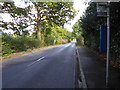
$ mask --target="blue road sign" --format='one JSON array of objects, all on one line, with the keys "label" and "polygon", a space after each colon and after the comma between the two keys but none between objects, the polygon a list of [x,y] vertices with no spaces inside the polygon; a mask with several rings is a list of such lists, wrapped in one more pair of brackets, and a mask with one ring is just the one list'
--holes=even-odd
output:
[{"label": "blue road sign", "polygon": [[100,51],[103,52],[107,50],[107,27],[104,25],[100,25]]}]

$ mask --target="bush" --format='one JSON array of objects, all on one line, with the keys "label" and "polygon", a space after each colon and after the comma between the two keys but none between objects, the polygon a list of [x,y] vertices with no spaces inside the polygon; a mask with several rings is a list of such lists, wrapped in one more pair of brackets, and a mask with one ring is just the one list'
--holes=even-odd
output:
[{"label": "bush", "polygon": [[26,51],[27,49],[31,49],[35,48],[40,47],[40,41],[36,39],[34,39],[31,37],[22,37],[24,36],[14,37],[10,36],[4,33],[3,32],[2,41],[2,55],[5,56],[3,55],[8,55],[12,53],[23,51]]}]

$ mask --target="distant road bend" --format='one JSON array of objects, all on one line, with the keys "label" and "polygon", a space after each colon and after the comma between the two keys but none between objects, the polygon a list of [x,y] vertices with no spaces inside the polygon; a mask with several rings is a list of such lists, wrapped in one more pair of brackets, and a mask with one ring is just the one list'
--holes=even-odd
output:
[{"label": "distant road bend", "polygon": [[46,49],[46,50],[34,52],[20,56],[10,59],[4,60],[2,64],[2,88],[75,88],[75,50],[75,43],[73,42],[70,43],[61,45]]}]

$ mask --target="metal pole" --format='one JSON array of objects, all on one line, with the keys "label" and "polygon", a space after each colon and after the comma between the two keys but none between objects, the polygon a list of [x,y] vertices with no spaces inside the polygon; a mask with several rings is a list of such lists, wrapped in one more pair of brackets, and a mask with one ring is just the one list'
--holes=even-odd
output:
[{"label": "metal pole", "polygon": [[107,54],[106,58],[107,56],[106,61],[106,87],[108,87],[109,77],[109,54],[110,40],[110,23],[109,25],[110,20],[109,19],[110,15],[109,11],[110,12],[109,8],[110,2],[108,2],[107,15]]}]

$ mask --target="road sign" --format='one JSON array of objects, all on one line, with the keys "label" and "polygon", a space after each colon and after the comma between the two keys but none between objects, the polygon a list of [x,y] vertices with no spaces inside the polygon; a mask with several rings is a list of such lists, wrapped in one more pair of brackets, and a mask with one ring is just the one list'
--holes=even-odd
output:
[{"label": "road sign", "polygon": [[98,4],[97,2],[97,16],[103,17],[107,17],[107,3],[103,3],[99,2]]},{"label": "road sign", "polygon": [[106,25],[100,25],[100,50],[101,52],[105,52],[107,49],[107,29]]},{"label": "road sign", "polygon": [[102,3],[104,2],[100,3],[102,2],[97,3],[97,16],[103,17],[107,17],[107,47],[106,60],[106,87],[110,86],[108,85],[109,79],[109,53],[110,49],[109,51],[110,47],[110,19],[109,21],[110,17],[110,12],[109,14],[110,10],[109,5],[110,5],[110,1],[106,2],[108,3]]}]

